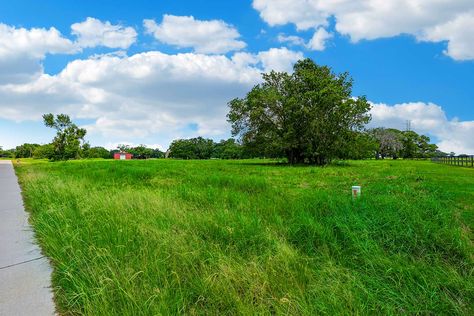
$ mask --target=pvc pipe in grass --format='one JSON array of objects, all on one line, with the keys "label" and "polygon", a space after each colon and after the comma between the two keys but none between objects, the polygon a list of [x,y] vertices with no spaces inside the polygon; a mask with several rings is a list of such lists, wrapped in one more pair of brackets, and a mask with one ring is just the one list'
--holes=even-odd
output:
[{"label": "pvc pipe in grass", "polygon": [[352,186],[352,198],[355,199],[360,198],[361,194],[361,186]]}]

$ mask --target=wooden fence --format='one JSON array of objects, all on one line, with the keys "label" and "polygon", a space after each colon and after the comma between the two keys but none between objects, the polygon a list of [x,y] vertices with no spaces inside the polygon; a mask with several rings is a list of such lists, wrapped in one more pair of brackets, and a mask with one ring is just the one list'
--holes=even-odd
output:
[{"label": "wooden fence", "polygon": [[438,157],[432,158],[432,161],[439,163],[442,163],[455,166],[472,167],[474,167],[474,155],[469,156],[467,155],[463,155],[461,156],[456,156]]}]

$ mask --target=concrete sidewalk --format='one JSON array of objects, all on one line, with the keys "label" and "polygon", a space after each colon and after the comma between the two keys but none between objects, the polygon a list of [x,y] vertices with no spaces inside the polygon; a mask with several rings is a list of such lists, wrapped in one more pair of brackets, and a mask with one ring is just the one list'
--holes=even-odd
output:
[{"label": "concrete sidewalk", "polygon": [[51,289],[51,269],[47,260],[42,255],[39,248],[35,243],[32,230],[28,223],[28,214],[24,209],[19,185],[11,161],[0,160],[0,315],[11,316],[21,315],[25,316],[32,315],[39,316],[56,314]]}]

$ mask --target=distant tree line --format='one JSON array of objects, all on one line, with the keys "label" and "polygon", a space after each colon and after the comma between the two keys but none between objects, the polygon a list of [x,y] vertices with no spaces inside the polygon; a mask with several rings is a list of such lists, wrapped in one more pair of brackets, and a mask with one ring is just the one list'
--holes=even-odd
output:
[{"label": "distant tree line", "polygon": [[213,158],[218,159],[242,159],[252,157],[244,149],[242,145],[238,143],[232,138],[218,142],[217,143],[210,139],[206,139],[202,137],[196,137],[198,138],[184,139],[179,139],[172,142],[168,150],[170,158],[183,159],[209,159]]},{"label": "distant tree line", "polygon": [[[355,132],[350,136],[350,140],[345,147],[338,148],[335,154],[335,158],[342,159],[352,159],[356,160],[372,158],[381,159],[390,158],[394,159],[401,158],[407,159],[420,158],[428,158],[438,156],[443,156],[448,154],[439,151],[436,145],[430,143],[430,138],[424,135],[420,135],[413,131],[402,131],[395,129],[375,128],[367,130]],[[272,151],[268,149],[264,151],[255,150],[255,147],[239,143],[234,139],[222,140],[217,143],[210,139],[200,137],[188,139],[181,139],[173,141],[169,149],[169,157],[180,159],[236,159],[259,158],[282,158],[286,156],[282,150],[276,150]]]},{"label": "distant tree line", "polygon": [[[27,158],[46,159],[55,160],[55,152],[53,144],[46,144],[42,145],[25,143],[13,149],[7,150],[2,150],[0,146],[0,157],[13,158]],[[91,159],[95,158],[112,159],[117,152],[122,152],[118,149],[109,150],[103,147],[91,147],[87,142],[84,145],[80,147],[75,156],[74,159]],[[164,158],[164,153],[158,149],[149,148],[144,145],[138,145],[140,146],[133,147],[127,146],[125,151],[132,154],[135,159]]]},{"label": "distant tree line", "polygon": [[4,150],[2,146],[0,146],[0,158],[14,158],[14,150],[12,149]]},{"label": "distant tree line", "polygon": [[390,158],[394,159],[401,158],[407,159],[420,158],[427,158],[446,155],[448,154],[441,152],[435,144],[431,144],[429,136],[420,135],[413,131],[402,131],[390,128],[390,129],[380,127],[362,131],[354,134],[349,145],[345,148],[341,148],[336,158],[349,159],[363,159],[372,158],[381,159]]},{"label": "distant tree line", "polygon": [[[349,139],[346,145],[337,149],[335,157],[341,159],[362,159],[373,158],[380,159],[391,158],[395,159],[400,158],[428,158],[438,156],[447,156],[448,154],[439,151],[436,145],[430,143],[430,138],[424,135],[420,135],[413,131],[402,131],[395,129],[375,128],[367,130],[358,131],[348,135]],[[263,147],[257,147],[252,144],[245,143],[243,144],[231,138],[217,142],[201,137],[187,139],[179,139],[172,142],[168,150],[168,157],[178,159],[236,159],[259,158],[280,158],[285,157],[285,152],[275,147],[267,147],[259,151]],[[115,153],[122,152],[132,153],[134,159],[165,158],[165,153],[158,149],[149,148],[144,145],[135,146],[119,145],[117,149],[109,150],[103,147],[91,147],[87,142],[79,146],[74,153],[74,159],[91,159],[95,158],[112,159]],[[26,143],[9,150],[3,150],[0,146],[0,157],[15,158],[31,158],[57,160],[57,156],[54,143],[41,145],[32,143]]]},{"label": "distant tree line", "polygon": [[133,147],[122,145],[116,150],[108,150],[103,147],[91,147],[84,139],[87,131],[73,123],[68,115],[60,114],[55,116],[52,114],[45,114],[43,117],[44,124],[48,127],[56,129],[56,135],[51,143],[42,145],[26,143],[8,151],[4,151],[0,146],[0,157],[19,158],[27,158],[48,159],[53,161],[75,159],[101,158],[106,159],[113,158],[115,153],[121,151],[125,151],[131,153],[135,159],[162,158],[165,154],[158,149],[154,149],[148,148],[144,145]]},{"label": "distant tree line", "polygon": [[[375,128],[364,131],[354,132],[351,136],[351,140],[347,146],[339,148],[336,157],[340,159],[363,159],[372,158],[381,159],[390,158],[394,159],[401,158],[427,158],[454,155],[454,153],[449,154],[439,151],[436,145],[430,143],[430,138],[424,135],[420,135],[413,131],[402,131],[395,129]],[[231,138],[217,142],[201,137],[187,139],[179,139],[172,142],[168,151],[168,157],[178,159],[237,159],[260,158],[284,158],[284,152],[276,150],[256,151],[254,147],[242,144]],[[103,147],[91,147],[88,143],[84,143],[78,150],[76,159],[91,159],[95,158],[112,159],[115,153],[122,152],[132,153],[134,159],[165,158],[165,153],[158,149],[149,148],[144,145],[135,146],[121,145],[117,149],[109,150]],[[13,149],[3,150],[0,146],[0,157],[15,158],[30,158],[55,160],[54,144],[34,144],[26,143]]]}]

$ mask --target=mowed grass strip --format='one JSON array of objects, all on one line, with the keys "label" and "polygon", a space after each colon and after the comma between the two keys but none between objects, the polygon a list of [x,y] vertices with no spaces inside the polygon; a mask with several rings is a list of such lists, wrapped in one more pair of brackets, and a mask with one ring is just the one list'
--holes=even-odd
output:
[{"label": "mowed grass strip", "polygon": [[[397,314],[474,314],[473,240],[474,170],[436,164],[425,161],[361,161],[323,167],[293,167],[260,161],[191,161],[153,160],[149,161],[83,161],[56,163],[26,161],[16,165],[33,225],[45,253],[51,260],[54,267],[53,281],[56,300],[61,313],[67,315],[132,315],[203,314],[210,315],[259,314],[361,314],[374,313]],[[351,185],[362,185],[362,199],[354,201],[350,198]]]}]

